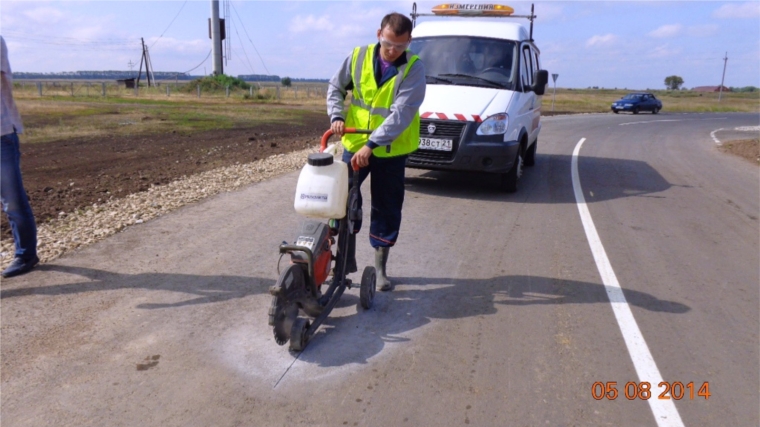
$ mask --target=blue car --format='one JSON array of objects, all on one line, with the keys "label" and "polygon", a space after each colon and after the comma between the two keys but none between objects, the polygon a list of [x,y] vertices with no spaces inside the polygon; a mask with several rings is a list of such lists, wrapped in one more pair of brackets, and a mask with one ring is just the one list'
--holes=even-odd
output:
[{"label": "blue car", "polygon": [[641,111],[650,111],[654,114],[657,114],[662,108],[662,103],[652,93],[629,93],[619,100],[612,103],[611,110],[616,114],[622,111],[628,111],[637,114]]}]

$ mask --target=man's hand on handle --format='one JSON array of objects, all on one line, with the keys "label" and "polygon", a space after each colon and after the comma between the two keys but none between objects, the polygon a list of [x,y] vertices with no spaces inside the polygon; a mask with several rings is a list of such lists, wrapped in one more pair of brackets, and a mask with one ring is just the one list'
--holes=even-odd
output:
[{"label": "man's hand on handle", "polygon": [[372,149],[367,146],[363,146],[360,150],[353,155],[351,159],[351,164],[354,170],[357,170],[361,168],[369,166],[369,160],[372,155]]},{"label": "man's hand on handle", "polygon": [[331,129],[334,135],[340,136],[342,137],[344,133],[345,128],[345,124],[344,121],[340,120],[334,120],[331,125]]}]

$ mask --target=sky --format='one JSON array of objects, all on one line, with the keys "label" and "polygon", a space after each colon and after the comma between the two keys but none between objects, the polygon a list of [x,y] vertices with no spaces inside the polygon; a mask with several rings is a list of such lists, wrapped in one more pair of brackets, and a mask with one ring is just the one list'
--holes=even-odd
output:
[{"label": "sky", "polygon": [[[760,1],[535,1],[534,39],[541,52],[542,68],[558,75],[556,86],[562,88],[594,87],[636,89],[664,89],[664,79],[672,74],[682,77],[686,88],[720,84],[725,64],[725,85],[731,87],[760,86]],[[210,74],[213,68],[207,21],[211,14],[211,0],[119,1],[24,1],[2,0],[0,4],[0,31],[7,43],[13,72],[48,72],[138,69],[141,57],[141,37],[148,48],[154,71],[185,72],[194,75]],[[383,15],[393,11],[410,14],[413,1],[283,1],[221,0],[219,13],[232,21],[224,74],[271,74],[296,78],[330,78],[354,46],[377,42],[376,32]],[[500,1],[515,8],[515,14],[529,14],[531,2]],[[443,1],[417,1],[417,12],[426,12]],[[528,19],[511,18],[507,21],[529,25]],[[420,17],[417,22],[441,18]]]}]

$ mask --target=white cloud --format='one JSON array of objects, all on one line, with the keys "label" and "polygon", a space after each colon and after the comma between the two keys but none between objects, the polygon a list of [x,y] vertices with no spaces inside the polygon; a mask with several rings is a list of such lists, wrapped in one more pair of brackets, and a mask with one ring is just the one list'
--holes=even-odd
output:
[{"label": "white cloud", "polygon": [[151,37],[150,39],[146,39],[145,42],[147,46],[153,46],[150,52],[169,54],[183,54],[187,53],[194,54],[202,53],[204,54],[210,50],[210,45],[209,41],[205,39],[183,40],[167,37],[163,37],[159,39],[156,37]]},{"label": "white cloud", "polygon": [[668,58],[672,59],[681,53],[681,48],[672,48],[667,45],[662,45],[649,50],[647,57],[652,58]]},{"label": "white cloud", "polygon": [[586,41],[586,47],[606,47],[614,45],[617,42],[618,38],[615,34],[607,34],[605,35],[596,35],[592,37]]},{"label": "white cloud", "polygon": [[722,6],[713,12],[713,17],[726,19],[741,18],[760,18],[760,3],[756,2],[749,2],[745,3],[739,4],[734,3],[726,4]]},{"label": "white cloud", "polygon": [[56,8],[50,7],[40,7],[33,9],[22,12],[27,19],[33,22],[46,25],[54,24],[62,21],[66,17],[66,13]]},{"label": "white cloud", "polygon": [[688,36],[695,37],[707,37],[717,35],[720,27],[716,24],[705,24],[701,25],[692,26],[688,27],[686,32]]},{"label": "white cloud", "polygon": [[676,36],[683,30],[683,26],[680,24],[670,24],[668,25],[663,25],[655,30],[648,33],[648,36],[658,38],[668,38]]},{"label": "white cloud", "polygon": [[325,15],[318,17],[311,15],[304,17],[305,16],[296,15],[291,21],[289,28],[292,33],[299,33],[309,31],[328,31],[333,30],[334,26],[329,17]]}]

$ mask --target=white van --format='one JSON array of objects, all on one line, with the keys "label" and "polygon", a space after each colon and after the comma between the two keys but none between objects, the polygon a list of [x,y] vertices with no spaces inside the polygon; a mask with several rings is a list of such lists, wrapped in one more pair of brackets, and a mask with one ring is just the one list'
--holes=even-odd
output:
[{"label": "white van", "polygon": [[[530,166],[534,164],[538,137],[540,131],[541,99],[548,81],[548,71],[540,69],[539,50],[532,39],[533,9],[530,16],[515,16],[511,7],[500,5],[451,4],[435,6],[432,14],[416,13],[416,3],[411,17],[415,23],[410,50],[418,55],[423,62],[427,73],[427,86],[425,99],[420,109],[421,120],[420,149],[409,156],[406,166],[414,168],[442,170],[476,171],[500,174],[502,190],[509,192],[516,192],[523,165]],[[479,17],[529,18],[531,24],[530,33],[521,24],[503,19],[496,20],[476,19]],[[417,16],[448,16],[445,20],[417,22]],[[465,16],[470,19],[452,19]]]}]

